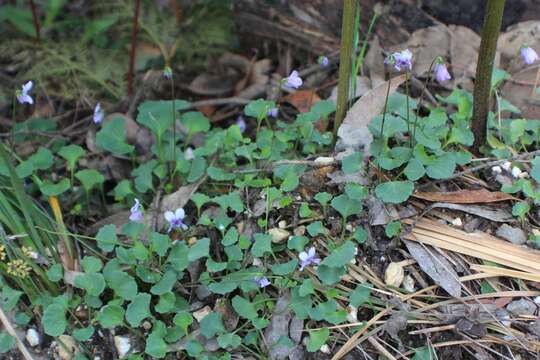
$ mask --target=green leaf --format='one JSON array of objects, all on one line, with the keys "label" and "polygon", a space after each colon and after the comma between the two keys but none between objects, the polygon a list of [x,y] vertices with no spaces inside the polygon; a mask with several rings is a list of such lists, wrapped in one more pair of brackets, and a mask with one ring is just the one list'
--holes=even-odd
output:
[{"label": "green leaf", "polygon": [[282,185],[281,183],[280,189],[285,192],[289,192],[292,191],[298,187],[299,183],[299,175],[297,174],[293,171],[289,171],[283,180]]},{"label": "green leaf", "polygon": [[83,187],[87,191],[89,191],[96,186],[102,184],[105,180],[104,176],[95,169],[85,169],[79,171],[75,173],[75,177],[80,181]]},{"label": "green leaf", "polygon": [[102,308],[97,315],[97,319],[100,324],[105,328],[113,328],[122,325],[124,317],[125,311],[121,306],[113,304],[109,304]]},{"label": "green leaf", "polygon": [[293,259],[285,263],[278,264],[272,265],[271,269],[273,274],[283,276],[283,275],[287,275],[291,273],[295,270],[298,265],[298,261],[297,259]]},{"label": "green leaf", "polygon": [[275,107],[275,103],[273,101],[269,101],[261,99],[256,100],[252,101],[245,106],[244,111],[245,115],[253,117],[259,120],[259,121],[263,119],[267,116],[268,111],[274,107]]},{"label": "green leaf", "polygon": [[378,198],[387,203],[395,203],[393,204],[401,203],[405,201],[409,198],[412,193],[414,189],[414,184],[410,181],[393,181],[389,182],[386,182],[378,185],[375,190],[375,193]]},{"label": "green leaf", "polygon": [[236,227],[230,227],[224,236],[221,242],[224,246],[228,246],[233,245],[238,242],[238,237],[239,235],[237,230]]},{"label": "green leaf", "polygon": [[532,166],[532,169],[530,174],[533,179],[539,184],[540,184],[540,156],[536,156],[531,162]]},{"label": "green leaf", "polygon": [[29,157],[28,161],[32,162],[34,170],[47,170],[51,167],[53,163],[54,157],[51,151],[44,147],[39,147],[36,153]]},{"label": "green leaf", "polygon": [[149,308],[151,297],[151,295],[147,293],[139,293],[132,301],[127,308],[126,315],[126,319],[130,325],[134,327],[138,327],[141,321],[147,317],[151,315]]},{"label": "green leaf", "polygon": [[315,221],[307,226],[306,228],[310,236],[314,237],[320,234],[324,234],[328,232],[321,221]]},{"label": "green leaf", "polygon": [[52,303],[46,307],[43,313],[42,320],[42,325],[46,334],[55,337],[62,335],[65,331],[68,324],[65,315],[66,308],[60,304],[56,303]]},{"label": "green leaf", "polygon": [[387,237],[391,238],[396,236],[400,234],[401,232],[401,223],[398,221],[392,221],[385,226],[385,233]]},{"label": "green leaf", "polygon": [[266,253],[270,253],[272,252],[271,243],[271,236],[267,234],[262,234],[258,233],[253,236],[255,240],[252,248],[252,252],[253,256],[257,257],[261,257]]},{"label": "green leaf", "polygon": [[210,201],[210,197],[204,194],[200,193],[196,193],[191,196],[191,200],[195,203],[195,205],[200,212],[201,207],[205,204]]},{"label": "green leaf", "polygon": [[153,251],[157,254],[162,257],[165,256],[168,250],[171,245],[171,240],[169,236],[155,232],[152,232],[149,237],[150,242],[152,251]]},{"label": "green leaf", "polygon": [[346,219],[351,215],[358,214],[362,211],[362,205],[360,201],[352,199],[348,196],[344,194],[342,194],[333,198],[331,202],[331,206],[337,211],[338,211],[343,218]]},{"label": "green leaf", "polygon": [[194,245],[191,246],[188,253],[188,258],[189,262],[191,262],[204,257],[208,257],[209,255],[209,251],[210,239],[206,238],[202,238],[202,239],[197,240]]},{"label": "green leaf", "polygon": [[116,226],[113,224],[109,224],[102,227],[98,232],[96,236],[97,244],[100,249],[105,252],[111,252],[118,243],[116,232]]},{"label": "green leaf", "polygon": [[321,264],[317,269],[317,275],[322,282],[327,285],[332,285],[340,281],[342,276],[346,274],[346,266],[340,267],[331,267]]},{"label": "green leaf", "polygon": [[307,351],[310,352],[315,352],[319,350],[326,342],[329,337],[330,333],[329,329],[327,328],[323,328],[318,330],[309,331],[309,339],[307,345]]},{"label": "green leaf", "polygon": [[162,335],[154,331],[147,337],[146,342],[145,353],[149,355],[153,358],[164,358],[167,353],[168,346],[164,340]]},{"label": "green leaf", "polygon": [[189,326],[193,323],[193,317],[189,312],[183,311],[178,313],[174,316],[173,322],[174,324],[181,327],[184,332],[184,333],[188,334],[188,330]]},{"label": "green leaf", "polygon": [[132,300],[136,295],[138,291],[138,287],[136,282],[134,278],[125,272],[119,271],[113,271],[105,275],[106,280],[109,286],[115,293],[115,295],[120,297],[125,300]]},{"label": "green leaf", "polygon": [[138,106],[138,113],[136,121],[150,129],[155,136],[162,137],[166,130],[172,126],[174,119],[172,112],[173,106],[173,101],[174,101],[174,107],[176,111],[183,110],[189,106],[188,102],[181,100],[171,100],[167,101],[160,100],[158,101],[145,101]]},{"label": "green leaf", "polygon": [[145,193],[153,188],[153,170],[158,164],[156,160],[151,160],[141,165],[133,170],[132,174],[135,178],[135,187],[138,192]]},{"label": "green leaf", "polygon": [[131,186],[131,181],[126,179],[124,179],[119,182],[115,187],[112,192],[114,195],[115,201],[122,201],[128,196],[134,194],[133,190]]},{"label": "green leaf", "polygon": [[234,174],[226,172],[226,171],[221,168],[211,166],[207,168],[208,175],[209,177],[214,180],[219,181],[227,181],[235,179],[236,176]]},{"label": "green leaf", "polygon": [[84,328],[78,328],[73,331],[73,337],[77,340],[83,342],[89,340],[92,336],[93,335],[95,330],[93,326],[89,325],[88,327]]},{"label": "green leaf", "polygon": [[305,246],[309,241],[309,239],[305,236],[292,236],[288,238],[287,246],[288,248],[295,251],[299,252],[303,251]]},{"label": "green leaf", "polygon": [[526,202],[524,200],[513,205],[512,210],[512,215],[518,217],[523,220],[528,212],[530,211],[530,205]]},{"label": "green leaf", "polygon": [[161,295],[171,291],[177,279],[177,275],[174,270],[170,269],[169,271],[168,269],[158,283],[155,284],[150,290],[151,293],[155,295]]},{"label": "green leaf", "polygon": [[353,183],[347,183],[345,187],[345,192],[348,197],[353,200],[363,200],[369,196],[368,187]]},{"label": "green leaf", "polygon": [[40,186],[40,191],[45,195],[49,197],[56,196],[60,195],[66,191],[71,188],[71,184],[68,178],[62,178],[57,184],[53,183],[47,180],[43,181],[43,182]]},{"label": "green leaf", "polygon": [[314,294],[315,291],[313,286],[313,282],[311,278],[307,278],[309,279],[304,280],[298,291],[300,296],[306,296],[312,294]]},{"label": "green leaf", "polygon": [[312,105],[310,112],[317,114],[318,117],[326,118],[331,114],[336,111],[336,105],[334,101],[328,100],[321,100]]},{"label": "green leaf", "polygon": [[410,359],[413,360],[430,360],[437,359],[437,357],[435,351],[431,346],[427,345],[422,347],[414,349],[415,353],[414,357]]},{"label": "green leaf", "polygon": [[86,151],[81,147],[77,145],[72,144],[70,145],[64,146],[58,151],[58,155],[59,155],[66,160],[68,170],[72,171],[75,167],[77,160],[86,155]]},{"label": "green leaf", "polygon": [[194,111],[184,113],[181,117],[181,121],[188,130],[189,133],[192,134],[202,132],[207,132],[210,128],[210,123],[208,119],[200,112]]},{"label": "green leaf", "polygon": [[426,172],[428,176],[434,179],[444,179],[448,178],[452,175],[455,170],[456,166],[455,158],[451,153],[447,153],[437,158],[428,165],[426,169]]},{"label": "green leaf", "polygon": [[425,169],[423,165],[417,158],[412,158],[408,163],[404,170],[404,174],[406,175],[407,179],[411,181],[415,181],[419,179],[424,176],[425,172]]},{"label": "green leaf", "polygon": [[312,210],[309,207],[308,203],[303,202],[300,206],[299,211],[299,215],[302,219],[303,218],[311,217],[313,214]]},{"label": "green leaf", "polygon": [[1,333],[0,331],[0,354],[6,353],[15,348],[16,343],[16,339],[8,333],[6,331],[2,331]]},{"label": "green leaf", "polygon": [[100,130],[96,133],[96,145],[97,147],[117,155],[129,154],[134,151],[134,146],[127,144],[126,141],[125,118],[119,116],[118,117],[114,117],[109,121],[105,122]]},{"label": "green leaf", "polygon": [[242,342],[242,338],[239,336],[235,334],[231,333],[227,333],[227,334],[220,335],[217,340],[220,347],[225,349],[226,348],[230,347],[234,349],[240,346]]},{"label": "green leaf", "polygon": [[356,172],[360,170],[362,166],[362,161],[363,155],[359,152],[355,152],[351,154],[342,159],[342,169],[345,174],[351,174]]},{"label": "green leaf", "polygon": [[213,337],[217,334],[225,331],[222,320],[221,314],[216,312],[211,312],[201,320],[200,325],[200,331],[202,335],[209,339]]},{"label": "green leaf", "polygon": [[[389,138],[398,133],[404,133],[408,130],[407,126],[407,122],[400,117],[388,114],[386,114],[384,124],[383,133],[383,137]],[[381,133],[382,121],[382,116],[376,116],[368,127],[374,136],[379,137]]]},{"label": "green leaf", "polygon": [[175,306],[176,298],[175,294],[171,292],[166,292],[168,293],[165,293],[159,297],[159,301],[156,305],[155,307],[155,311],[162,314],[170,312],[175,309]]},{"label": "green leaf", "polygon": [[365,285],[363,284],[359,284],[354,291],[350,293],[349,298],[350,304],[355,307],[358,307],[369,301],[372,287],[370,284]]},{"label": "green leaf", "polygon": [[318,192],[314,197],[314,199],[324,206],[325,205],[332,199],[332,195],[326,192]]},{"label": "green leaf", "polygon": [[352,236],[352,238],[358,242],[358,243],[363,244],[367,239],[367,231],[362,227],[357,227]]},{"label": "green leaf", "polygon": [[47,273],[47,277],[50,281],[55,282],[56,282],[60,281],[63,277],[63,268],[62,264],[57,263],[53,265],[48,268]]},{"label": "green leaf", "polygon": [[241,317],[249,320],[253,320],[258,317],[258,315],[254,304],[240,296],[236,295],[232,300],[232,305],[234,309]]},{"label": "green leaf", "polygon": [[194,158],[191,163],[191,167],[188,175],[187,180],[190,183],[194,182],[204,175],[207,166],[207,162],[205,158],[199,156]]},{"label": "green leaf", "polygon": [[23,292],[11,288],[4,283],[2,286],[2,291],[0,294],[0,306],[6,311],[10,311],[14,309],[23,293]]},{"label": "green leaf", "polygon": [[188,255],[189,249],[185,243],[181,242],[176,242],[178,243],[174,244],[168,256],[167,263],[170,263],[174,269],[178,272],[185,270],[189,265]]},{"label": "green leaf", "polygon": [[90,274],[85,274],[77,276],[74,281],[74,286],[86,290],[87,293],[92,296],[98,296],[104,291],[105,287],[105,281],[102,274],[95,273],[88,273]]},{"label": "green leaf", "polygon": [[347,241],[332,251],[330,253],[320,264],[326,266],[335,268],[337,267],[341,267],[348,264],[355,256],[357,250],[355,245],[351,241]]},{"label": "green leaf", "polygon": [[103,265],[102,261],[100,259],[93,256],[86,256],[82,259],[81,264],[83,268],[86,273],[95,273],[100,271]]}]

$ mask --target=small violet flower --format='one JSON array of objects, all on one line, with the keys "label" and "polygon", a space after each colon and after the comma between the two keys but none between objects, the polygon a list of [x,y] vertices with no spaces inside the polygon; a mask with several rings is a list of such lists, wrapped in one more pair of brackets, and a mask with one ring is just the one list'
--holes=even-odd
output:
[{"label": "small violet flower", "polygon": [[241,133],[243,133],[246,131],[247,127],[247,125],[242,115],[239,115],[236,121],[236,124],[239,128]]},{"label": "small violet flower", "polygon": [[329,64],[329,59],[325,56],[320,56],[317,61],[320,66],[323,67],[323,68],[328,66]]},{"label": "small violet flower", "polygon": [[535,50],[530,47],[527,45],[522,45],[520,49],[520,54],[525,64],[530,65],[532,64],[539,59],[539,57]]},{"label": "small violet flower", "polygon": [[264,277],[255,277],[254,279],[257,284],[262,288],[263,288],[271,284],[271,282],[267,279],[269,278],[262,276]]},{"label": "small violet flower", "polygon": [[129,220],[135,222],[141,222],[144,220],[144,216],[142,210],[142,206],[139,200],[135,198],[135,203],[130,210],[131,213],[129,217]]},{"label": "small violet flower", "polygon": [[165,79],[170,80],[172,78],[173,74],[172,69],[168,66],[166,66],[163,70],[163,76]]},{"label": "small violet flower", "polygon": [[279,113],[279,109],[276,107],[272,107],[274,108],[269,109],[267,113],[268,116],[275,118],[277,118]]},{"label": "small violet flower", "polygon": [[516,178],[520,177],[521,173],[522,173],[521,169],[520,169],[517,167],[513,167],[511,173],[514,178]]},{"label": "small violet flower", "polygon": [[493,173],[497,174],[501,174],[502,172],[502,168],[499,166],[493,166],[491,170],[492,170]]},{"label": "small violet flower", "polygon": [[99,124],[103,121],[104,115],[104,113],[99,102],[98,102],[95,107],[93,117],[93,121],[95,124]]},{"label": "small violet flower", "polygon": [[402,67],[409,70],[412,70],[412,54],[407,48],[401,52],[395,52],[387,57],[383,62],[388,65],[393,65],[396,71],[401,71]]},{"label": "small violet flower", "polygon": [[180,229],[185,230],[189,227],[183,223],[183,219],[185,218],[185,212],[183,208],[179,208],[174,212],[170,211],[166,211],[164,214],[165,219],[169,222],[169,227],[168,232],[172,231],[174,229]]},{"label": "small violet flower", "polygon": [[284,85],[287,87],[291,88],[296,89],[302,86],[303,82],[298,73],[298,71],[294,70],[293,70],[290,75],[286,78],[284,80]]},{"label": "small violet flower", "polygon": [[299,254],[300,264],[300,271],[304,271],[302,270],[307,266],[311,264],[315,264],[318,265],[321,261],[321,259],[316,257],[315,248],[311,246],[306,253],[306,251],[304,251]]},{"label": "small violet flower", "polygon": [[436,80],[440,83],[442,83],[446,81],[451,79],[451,75],[449,73],[445,64],[443,63],[437,63],[434,68],[435,76]]},{"label": "small violet flower", "polygon": [[506,161],[502,164],[502,168],[506,171],[510,171],[512,165],[511,162],[507,161]]},{"label": "small violet flower", "polygon": [[31,96],[27,94],[32,89],[33,85],[33,81],[29,81],[23,85],[21,89],[16,91],[16,97],[20,104],[22,104],[27,103],[32,105],[33,104],[33,100]]},{"label": "small violet flower", "polygon": [[193,160],[195,156],[194,157],[193,149],[190,147],[189,147],[185,150],[184,155],[185,160]]}]

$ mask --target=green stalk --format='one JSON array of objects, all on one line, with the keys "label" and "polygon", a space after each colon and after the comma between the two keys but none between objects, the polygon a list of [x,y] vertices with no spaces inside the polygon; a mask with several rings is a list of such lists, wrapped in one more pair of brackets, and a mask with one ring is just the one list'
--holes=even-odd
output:
[{"label": "green stalk", "polygon": [[480,147],[485,144],[487,136],[487,120],[490,106],[491,92],[491,81],[496,50],[497,42],[501,26],[505,0],[487,0],[485,15],[476,71],[474,91],[473,114],[472,130],[475,138],[472,150],[478,154]]},{"label": "green stalk", "polygon": [[347,110],[347,105],[349,97],[349,90],[352,67],[352,58],[354,46],[354,31],[355,29],[354,22],[356,11],[356,0],[344,0],[344,8],[342,26],[342,32],[340,61],[338,87],[338,94],[335,119],[334,124],[334,138]]}]

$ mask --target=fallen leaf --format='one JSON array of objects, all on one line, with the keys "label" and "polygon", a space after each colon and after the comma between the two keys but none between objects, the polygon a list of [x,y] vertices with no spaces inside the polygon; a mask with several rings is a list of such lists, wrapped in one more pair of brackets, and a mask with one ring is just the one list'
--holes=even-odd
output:
[{"label": "fallen leaf", "polygon": [[285,291],[278,299],[270,320],[270,325],[265,330],[264,334],[265,342],[269,347],[268,351],[269,359],[274,360],[283,360],[287,358],[291,349],[284,345],[276,345],[280,338],[289,336],[289,323],[292,317],[290,306],[290,293]]},{"label": "fallen leaf", "polygon": [[[438,252],[428,246],[424,246],[410,241],[404,240],[404,242],[411,256],[416,260],[420,267],[426,274],[432,278],[434,282],[440,286],[452,296],[458,298],[461,294],[461,286],[457,274],[450,263]],[[426,250],[426,248],[432,250],[430,251]]]},{"label": "fallen leaf", "polygon": [[467,213],[491,220],[497,222],[516,222],[517,220],[513,217],[511,213],[504,209],[500,208],[492,208],[484,206],[474,205],[464,205],[449,203],[437,202],[432,205],[433,208],[443,208],[462,211]]},{"label": "fallen leaf", "polygon": [[438,202],[446,202],[458,204],[487,203],[497,202],[517,199],[511,195],[499,191],[493,192],[486,189],[481,189],[479,190],[462,190],[450,192],[416,192],[412,195],[414,197],[429,201]]},{"label": "fallen leaf", "polygon": [[389,80],[379,85],[357,100],[350,110],[348,111],[346,116],[338,130],[338,135],[339,139],[335,149],[341,150],[342,149],[351,148],[364,151],[365,153],[369,153],[369,148],[373,138],[368,126],[372,119],[383,111],[386,99],[386,95],[394,93],[397,89],[406,79],[406,75],[402,74]]},{"label": "fallen leaf", "polygon": [[282,98],[282,101],[289,103],[295,107],[298,111],[303,112],[308,112],[311,108],[312,105],[321,100],[314,90],[299,90],[286,96]]}]

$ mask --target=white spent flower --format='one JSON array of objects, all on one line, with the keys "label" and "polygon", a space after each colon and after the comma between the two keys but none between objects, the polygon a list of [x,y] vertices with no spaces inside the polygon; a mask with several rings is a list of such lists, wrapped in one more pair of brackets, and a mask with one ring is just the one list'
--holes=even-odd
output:
[{"label": "white spent flower", "polygon": [[492,170],[493,173],[497,174],[501,174],[502,172],[502,168],[499,166],[493,166],[491,170]]},{"label": "white spent flower", "polygon": [[522,172],[518,167],[514,166],[512,169],[511,173],[514,178],[518,178]]},{"label": "white spent flower", "polygon": [[511,162],[507,161],[502,164],[502,168],[506,171],[510,171],[512,165]]}]

